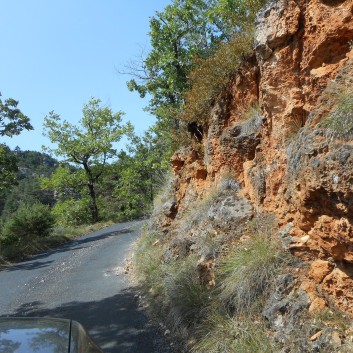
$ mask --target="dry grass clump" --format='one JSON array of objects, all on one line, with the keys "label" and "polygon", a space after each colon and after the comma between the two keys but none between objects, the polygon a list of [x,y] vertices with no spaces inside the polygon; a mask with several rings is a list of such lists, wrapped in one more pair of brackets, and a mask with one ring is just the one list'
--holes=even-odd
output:
[{"label": "dry grass clump", "polygon": [[[194,255],[190,255],[182,262],[177,261],[172,264],[167,265],[165,269],[166,273],[164,280],[164,294],[165,301],[164,305],[168,308],[168,322],[171,328],[175,331],[182,329],[187,330],[199,322],[201,318],[205,316],[207,311],[207,306],[210,301],[210,293],[205,287],[201,285],[198,274],[197,269],[198,258]],[[185,332],[183,336],[186,337],[189,335]]]},{"label": "dry grass clump", "polygon": [[163,248],[158,243],[159,239],[156,233],[150,232],[145,228],[142,235],[137,243],[136,242],[133,260],[133,265],[137,279],[145,292],[152,291],[157,294],[161,289],[161,276],[163,271],[162,264]]},{"label": "dry grass clump", "polygon": [[204,308],[206,308],[209,300],[209,294],[207,289],[201,285],[197,271],[197,266],[198,260],[196,255],[192,254],[181,259],[171,259],[167,262],[163,261],[166,247],[160,240],[157,235],[152,233],[145,229],[144,233],[136,245],[133,260],[133,265],[138,281],[146,295],[154,315],[158,316],[158,319],[163,321],[172,332],[174,336],[179,338],[184,344],[194,330],[190,328],[197,324],[204,314]]},{"label": "dry grass clump", "polygon": [[326,129],[328,137],[336,139],[340,138],[344,140],[350,140],[353,135],[353,92],[352,88],[353,82],[353,59],[347,60],[347,62],[338,73],[333,81],[330,82],[324,91],[320,99],[320,104],[318,108],[315,112],[315,117],[323,119],[318,125]]},{"label": "dry grass clump", "polygon": [[242,115],[241,132],[244,135],[249,135],[254,133],[259,130],[262,124],[262,113],[261,108],[258,102],[255,102],[255,103],[248,105],[245,109]]},{"label": "dry grass clump", "polygon": [[236,313],[244,312],[248,312],[268,294],[268,290],[281,270],[290,264],[290,255],[285,252],[278,242],[272,236],[276,228],[273,217],[269,216],[258,216],[248,224],[249,237],[244,242],[233,248],[221,262],[219,270],[222,281],[220,288],[219,298],[228,311]]},{"label": "dry grass clump", "polygon": [[261,319],[255,319],[244,316],[246,317],[236,317],[226,316],[219,314],[214,314],[209,319],[203,328],[204,332],[203,338],[197,342],[191,350],[194,353],[223,353],[227,352],[252,353],[270,353],[274,352],[274,344],[270,337],[267,334],[267,329],[264,323]]},{"label": "dry grass clump", "polygon": [[246,353],[267,352],[278,352],[276,345],[270,335],[270,331],[261,315],[262,308],[276,277],[280,272],[285,270],[290,262],[290,255],[286,253],[271,236],[277,230],[274,218],[268,215],[260,215],[250,222],[247,227],[248,237],[242,242],[237,244],[221,259],[217,269],[218,285],[214,290],[212,301],[210,305],[212,315],[198,327],[198,340],[191,351],[201,353],[242,352]]},{"label": "dry grass clump", "polygon": [[229,173],[224,173],[218,185],[217,186],[217,190],[220,192],[227,190],[238,192],[240,188],[240,186],[238,182],[233,175]]},{"label": "dry grass clump", "polygon": [[277,243],[269,238],[267,234],[257,234],[243,243],[240,247],[235,248],[227,257],[223,262],[220,269],[223,280],[219,297],[226,307],[232,311],[240,312],[249,311],[258,301],[262,299],[278,274],[278,270],[282,268],[286,261],[286,256],[284,256],[283,251]]},{"label": "dry grass clump", "polygon": [[189,341],[189,348],[194,352],[272,352],[273,345],[271,340],[268,336],[268,330],[261,317],[261,308],[253,303],[262,303],[268,294],[267,290],[272,284],[280,269],[288,264],[286,255],[271,238],[272,231],[275,229],[272,217],[262,216],[257,218],[248,225],[248,239],[231,249],[221,260],[216,260],[220,265],[216,269],[217,274],[215,287],[210,288],[201,283],[197,268],[199,256],[191,251],[187,256],[172,258],[164,262],[164,255],[167,249],[167,244],[163,244],[163,240],[147,230],[140,240],[136,249],[134,260],[134,266],[145,292],[151,301],[150,306],[159,319],[163,320],[174,336],[185,344]]},{"label": "dry grass clump", "polygon": [[335,107],[328,117],[324,120],[322,125],[327,128],[329,133],[335,138],[341,138],[345,140],[350,140],[353,136],[353,90],[348,90],[337,97],[337,102]]}]

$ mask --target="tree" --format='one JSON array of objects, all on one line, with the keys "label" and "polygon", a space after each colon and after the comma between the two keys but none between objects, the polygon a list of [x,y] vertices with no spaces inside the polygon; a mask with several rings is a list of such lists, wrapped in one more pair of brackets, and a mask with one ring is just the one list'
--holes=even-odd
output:
[{"label": "tree", "polygon": [[132,91],[137,91],[142,98],[148,94],[150,98],[149,104],[146,109],[156,116],[159,127],[165,129],[163,134],[170,142],[170,151],[179,148],[180,134],[186,125],[181,122],[180,115],[184,108],[187,97],[186,93],[190,91],[193,83],[190,79],[192,72],[206,59],[213,56],[222,43],[233,41],[237,39],[237,34],[244,31],[252,32],[252,28],[256,12],[267,0],[174,0],[162,12],[158,12],[150,19],[150,40],[152,49],[145,57],[141,56],[137,62],[132,61],[123,72],[130,75],[134,78],[128,82],[128,88]]},{"label": "tree", "polygon": [[108,161],[116,156],[116,151],[113,147],[114,143],[119,141],[123,135],[132,130],[130,123],[121,126],[123,112],[113,113],[110,108],[101,106],[101,101],[92,97],[88,104],[84,105],[83,111],[83,118],[79,121],[80,126],[75,126],[65,120],[61,120],[60,116],[52,111],[44,120],[44,135],[49,137],[52,143],[58,146],[50,150],[57,155],[65,158],[66,162],[73,163],[82,168],[83,168],[87,190],[90,198],[91,206],[91,216],[94,223],[99,220],[99,214],[97,204],[95,187],[101,177],[104,173]]},{"label": "tree", "polygon": [[16,183],[16,173],[18,169],[15,156],[11,152],[10,148],[5,144],[0,144],[0,189],[4,191]]},{"label": "tree", "polygon": [[[9,98],[3,102],[0,98],[0,136],[7,136],[11,137],[14,135],[18,135],[23,129],[30,130],[34,129],[29,122],[29,118],[22,113],[17,107],[19,102],[11,98]],[[15,184],[15,176],[17,169],[16,159],[9,148],[4,143],[0,143],[0,190],[6,189]]]},{"label": "tree", "polygon": [[178,121],[175,114],[181,109],[184,101],[183,97],[185,90],[189,88],[188,75],[194,64],[192,60],[196,57],[206,57],[211,55],[218,42],[224,40],[224,34],[215,30],[209,19],[209,13],[215,5],[215,0],[174,0],[172,4],[167,6],[163,12],[158,12],[150,21],[150,33],[152,49],[142,63],[133,63],[128,66],[128,73],[136,77],[128,82],[128,89],[138,91],[142,98],[148,93],[151,97],[148,110],[159,118],[170,120],[174,129],[178,129]]},{"label": "tree", "polygon": [[142,137],[130,134],[130,144],[127,145],[127,153],[124,151],[119,154],[119,160],[114,165],[118,177],[115,189],[113,193],[117,200],[120,207],[120,216],[129,219],[144,215],[149,210],[153,200],[161,186],[170,168],[169,163],[169,159],[165,158],[167,156],[164,143],[154,126],[144,133]]},{"label": "tree", "polygon": [[22,113],[17,107],[19,102],[11,98],[9,98],[3,102],[0,98],[0,136],[8,136],[10,137],[14,135],[18,135],[23,129],[30,130],[34,130],[30,123],[29,118]]}]

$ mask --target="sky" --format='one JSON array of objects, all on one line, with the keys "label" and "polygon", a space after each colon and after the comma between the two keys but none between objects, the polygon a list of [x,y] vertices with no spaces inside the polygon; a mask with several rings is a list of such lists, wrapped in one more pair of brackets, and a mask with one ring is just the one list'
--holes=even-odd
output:
[{"label": "sky", "polygon": [[51,146],[50,141],[42,134],[43,119],[51,110],[76,125],[82,117],[82,107],[92,97],[100,99],[104,105],[109,105],[114,112],[121,111],[125,112],[124,121],[130,121],[135,127],[136,133],[141,134],[155,121],[153,117],[142,110],[149,102],[140,98],[137,92],[129,92],[125,84],[131,77],[119,73],[129,62],[139,57],[142,47],[146,53],[149,49],[149,19],[158,11],[162,11],[172,0],[8,0],[0,0],[0,27],[2,50],[0,70],[0,85],[1,99],[12,98],[18,100],[20,110],[30,118],[34,131],[24,131],[18,136],[1,139],[12,149],[17,146],[24,150],[41,151],[42,145]]}]

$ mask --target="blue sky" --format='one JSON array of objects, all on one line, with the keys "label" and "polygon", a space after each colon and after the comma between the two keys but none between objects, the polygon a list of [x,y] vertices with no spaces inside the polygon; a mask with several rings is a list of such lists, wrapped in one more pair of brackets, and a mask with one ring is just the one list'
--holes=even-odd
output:
[{"label": "blue sky", "polygon": [[42,135],[43,117],[53,110],[63,118],[75,124],[82,116],[82,107],[92,96],[101,99],[104,104],[110,105],[113,111],[125,111],[124,121],[132,121],[139,135],[154,122],[154,118],[142,110],[147,105],[147,101],[142,100],[136,92],[132,93],[127,90],[126,83],[128,76],[118,74],[117,70],[138,56],[142,47],[149,49],[149,19],[157,11],[162,11],[172,0],[20,0],[0,0],[1,5],[0,18],[0,28],[2,47],[0,71],[0,88],[2,99],[13,98],[20,101],[19,107],[31,120],[34,130],[9,139],[4,137],[2,142],[6,142],[12,149],[18,146],[23,150],[33,150],[40,151],[42,145],[49,145],[49,140]]}]

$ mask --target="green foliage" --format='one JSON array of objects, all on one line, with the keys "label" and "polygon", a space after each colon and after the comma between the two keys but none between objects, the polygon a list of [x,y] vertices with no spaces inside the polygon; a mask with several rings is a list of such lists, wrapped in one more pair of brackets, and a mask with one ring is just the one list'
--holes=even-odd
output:
[{"label": "green foliage", "polygon": [[50,176],[52,172],[54,172],[59,165],[58,161],[47,154],[35,151],[22,151],[17,147],[14,151],[17,161],[18,166],[20,170],[19,172],[18,179],[30,178],[44,176]]},{"label": "green foliage", "polygon": [[50,138],[51,142],[58,146],[50,150],[55,154],[66,158],[66,162],[71,162],[81,166],[92,165],[101,167],[95,174],[99,174],[104,167],[108,159],[112,158],[116,155],[116,151],[113,147],[113,143],[118,142],[124,134],[131,130],[130,124],[121,125],[123,112],[113,113],[110,108],[101,106],[101,101],[97,99],[92,98],[83,108],[83,117],[79,122],[79,126],[75,126],[65,120],[61,120],[60,116],[52,111],[45,117],[44,124],[44,134]]},{"label": "green foliage", "polygon": [[238,70],[241,63],[244,57],[252,52],[253,35],[252,32],[239,33],[236,40],[228,43],[222,44],[214,55],[206,59],[198,60],[198,65],[192,72],[190,76],[190,80],[192,84],[192,89],[186,93],[186,104],[184,109],[179,116],[183,121],[191,122],[195,121],[201,124],[205,123],[208,119],[210,110],[216,98],[221,94],[231,81]]},{"label": "green foliage", "polygon": [[[182,120],[187,121],[205,121],[207,113],[214,99],[226,86],[237,69],[242,56],[250,52],[252,48],[253,25],[257,11],[265,4],[266,0],[174,0],[162,12],[158,12],[150,21],[150,34],[152,50],[145,57],[141,56],[139,63],[133,62],[127,67],[127,73],[135,78],[128,83],[128,89],[138,91],[143,98],[148,94],[151,98],[147,109],[157,117],[158,126],[164,138],[169,144],[168,152],[177,149],[184,140]],[[187,101],[186,113],[182,112]],[[210,59],[219,49],[214,59]]]},{"label": "green foliage", "polygon": [[15,157],[8,147],[4,144],[0,144],[0,190],[6,190],[12,186],[16,183],[16,173],[18,169]]},{"label": "green foliage", "polygon": [[212,12],[210,17],[211,21],[221,32],[226,34],[229,41],[234,39],[240,33],[248,30],[255,22],[255,18],[258,11],[266,4],[267,0],[218,0],[213,11]]},{"label": "green foliage", "polygon": [[24,204],[10,217],[7,220],[4,224],[2,231],[2,242],[9,243],[20,242],[29,243],[33,237],[44,237],[48,236],[53,225],[54,220],[47,205],[36,203],[35,204],[29,205]]},{"label": "green foliage", "polygon": [[[59,162],[45,154],[39,152],[29,151],[21,151],[18,147],[13,151],[9,151],[14,167],[18,166],[18,170],[14,173],[13,177],[16,183],[11,188],[7,188],[2,192],[0,210],[1,217],[5,219],[18,209],[22,203],[30,204],[38,202],[49,205],[53,205],[54,201],[54,196],[52,192],[41,190],[39,183],[38,177],[47,175],[48,176],[54,171]],[[9,170],[10,163],[6,163]]]},{"label": "green foliage", "polygon": [[28,130],[32,130],[33,128],[29,122],[29,118],[22,113],[17,107],[19,102],[11,98],[9,98],[3,102],[0,98],[0,136],[11,136],[20,134],[21,131],[25,129]]},{"label": "green foliage", "polygon": [[52,210],[52,214],[55,218],[55,222],[59,225],[66,226],[76,226],[85,224],[89,224],[91,222],[90,205],[90,201],[87,197],[82,199],[76,200],[71,198],[63,201],[58,201],[54,206]]},{"label": "green foliage", "polygon": [[[0,98],[0,136],[7,136],[11,137],[19,134],[23,129],[30,130],[34,129],[29,122],[29,118],[22,113],[17,107],[19,102],[11,98],[9,98],[3,102]],[[15,178],[17,168],[16,159],[5,144],[0,144],[0,190],[7,189],[16,183]]]},{"label": "green foliage", "polygon": [[[158,129],[169,146],[165,153],[174,152],[180,145],[180,134],[182,134],[182,126],[179,115],[183,109],[185,101],[185,93],[190,90],[194,80],[190,80],[190,73],[201,63],[195,59],[205,59],[213,55],[219,45],[234,37],[234,33],[244,28],[245,19],[252,20],[253,16],[252,7],[246,7],[246,1],[242,0],[223,1],[215,0],[174,0],[162,12],[158,12],[150,19],[150,34],[152,50],[146,56],[141,58],[139,63],[132,62],[127,68],[127,73],[135,77],[128,84],[128,89],[138,91],[142,98],[148,94],[151,98],[147,110],[157,117]],[[232,19],[228,18],[229,14],[238,13]]]},{"label": "green foliage", "polygon": [[[131,124],[121,125],[123,112],[113,113],[110,108],[101,106],[101,101],[93,98],[83,107],[83,117],[80,121],[78,126],[73,125],[65,120],[61,120],[60,116],[51,111],[44,119],[44,134],[50,138],[51,142],[58,146],[52,150],[56,155],[65,157],[67,162],[73,163],[80,167],[84,170],[85,182],[82,188],[86,189],[91,201],[91,217],[93,223],[97,222],[99,218],[96,196],[96,185],[105,172],[106,166],[108,161],[116,156],[116,151],[113,147],[113,144],[119,141],[123,135],[129,133],[132,129]],[[81,180],[82,174],[79,170],[80,175],[79,180]]]},{"label": "green foliage", "polygon": [[188,86],[187,77],[193,65],[192,61],[193,57],[208,57],[212,52],[214,46],[225,37],[222,33],[213,29],[209,19],[209,13],[216,1],[192,0],[175,0],[163,10],[150,19],[150,33],[152,50],[139,66],[143,66],[139,69],[132,66],[132,74],[138,79],[129,82],[128,87],[132,90],[137,90],[143,98],[147,92],[152,95],[149,109],[154,113],[161,112],[160,108],[166,107],[178,110],[183,101],[183,93]]},{"label": "green foliage", "polygon": [[117,168],[118,179],[117,184],[114,190],[114,195],[120,207],[120,214],[127,219],[132,219],[145,214],[150,211],[150,207],[156,194],[160,187],[160,184],[169,169],[169,160],[165,160],[167,155],[163,141],[154,129],[149,129],[142,138],[132,134],[130,136],[130,144],[127,146],[129,154],[124,152],[120,153],[118,163],[116,164]]},{"label": "green foliage", "polygon": [[86,185],[86,176],[84,170],[80,169],[75,169],[68,165],[64,165],[60,164],[56,170],[48,177],[44,177],[40,178],[40,187],[45,190],[55,190],[59,199],[60,200],[75,197],[79,197],[81,193],[80,192]]}]

